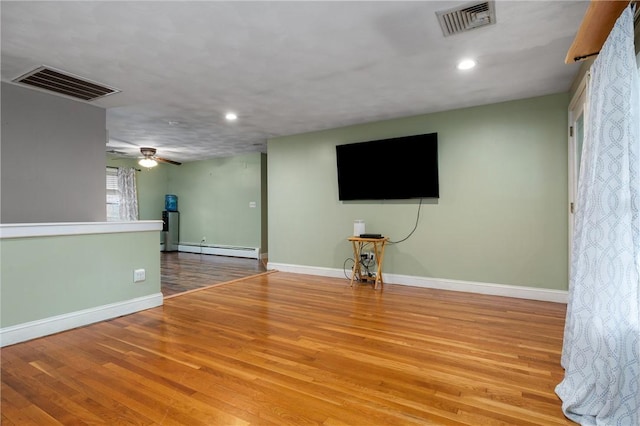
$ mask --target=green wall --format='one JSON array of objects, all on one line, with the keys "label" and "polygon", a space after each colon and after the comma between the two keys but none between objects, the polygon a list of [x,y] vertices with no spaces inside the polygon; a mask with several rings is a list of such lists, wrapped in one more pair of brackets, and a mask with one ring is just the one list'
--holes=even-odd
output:
[{"label": "green wall", "polygon": [[261,154],[261,188],[260,186],[261,194],[261,245],[260,250],[261,254],[267,254],[268,250],[268,186],[267,157],[265,154]]},{"label": "green wall", "polygon": [[[438,132],[440,195],[439,200],[424,200],[417,230],[407,241],[386,247],[384,273],[563,290],[567,290],[567,119],[568,93],[523,100],[385,121],[272,139],[268,143],[269,261],[274,263],[342,269],[345,259],[352,256],[350,246],[345,239],[353,233],[353,220],[364,219],[367,232],[381,233],[393,240],[403,239],[413,228],[418,210],[418,201],[338,202],[335,147],[339,144],[433,132]],[[362,174],[374,184],[377,179],[386,179],[383,158],[378,164],[362,165]]]},{"label": "green wall", "polygon": [[[124,301],[160,292],[160,257],[158,249],[158,231],[20,238],[0,239],[0,257],[2,265],[0,272],[1,292],[0,301],[1,305],[0,324],[2,328],[68,313]],[[133,284],[133,270],[141,268],[146,269],[146,281]]]},{"label": "green wall", "polygon": [[[178,208],[180,212],[180,242],[200,244],[202,237],[206,237],[206,244],[248,247],[267,247],[262,242],[263,228],[262,224],[263,186],[262,182],[264,154],[254,153],[243,155],[185,163],[169,170],[169,192],[178,196]],[[250,207],[250,202],[255,202],[255,207]]]}]

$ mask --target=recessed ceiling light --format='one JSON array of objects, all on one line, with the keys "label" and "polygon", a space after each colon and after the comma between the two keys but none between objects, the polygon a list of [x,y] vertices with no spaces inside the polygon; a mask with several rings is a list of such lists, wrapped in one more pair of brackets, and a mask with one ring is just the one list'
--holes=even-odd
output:
[{"label": "recessed ceiling light", "polygon": [[468,70],[473,68],[476,66],[476,62],[474,60],[470,59],[467,59],[460,61],[456,67],[460,70]]},{"label": "recessed ceiling light", "polygon": [[233,121],[237,119],[237,114],[230,112],[225,115],[226,120],[231,121]]}]

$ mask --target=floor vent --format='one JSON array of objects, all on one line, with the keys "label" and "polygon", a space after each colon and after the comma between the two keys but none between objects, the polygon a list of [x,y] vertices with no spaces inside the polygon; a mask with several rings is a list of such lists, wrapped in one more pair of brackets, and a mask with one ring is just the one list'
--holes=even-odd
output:
[{"label": "floor vent", "polygon": [[455,8],[444,11],[436,12],[440,24],[445,37],[496,23],[494,1],[479,2],[469,3]]},{"label": "floor vent", "polygon": [[102,84],[94,82],[72,74],[46,66],[41,66],[13,80],[14,82],[35,87],[67,96],[86,101],[91,101],[121,91]]}]

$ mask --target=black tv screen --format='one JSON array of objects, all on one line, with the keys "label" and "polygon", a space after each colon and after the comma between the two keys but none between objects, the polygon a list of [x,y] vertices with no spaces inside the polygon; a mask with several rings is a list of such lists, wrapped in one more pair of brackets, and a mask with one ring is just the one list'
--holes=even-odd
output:
[{"label": "black tv screen", "polygon": [[426,134],[348,144],[336,146],[339,200],[392,200],[418,198],[439,198],[437,133]]}]

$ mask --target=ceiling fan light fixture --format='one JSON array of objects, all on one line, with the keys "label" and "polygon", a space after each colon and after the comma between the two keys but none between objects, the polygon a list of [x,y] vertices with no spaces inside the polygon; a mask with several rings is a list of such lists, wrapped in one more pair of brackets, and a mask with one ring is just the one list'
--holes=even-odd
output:
[{"label": "ceiling fan light fixture", "polygon": [[143,167],[150,168],[154,167],[158,165],[157,161],[151,158],[144,158],[139,160],[138,164]]},{"label": "ceiling fan light fixture", "polygon": [[476,66],[476,62],[472,59],[464,59],[458,63],[457,68],[460,70],[469,70],[475,67]]}]

